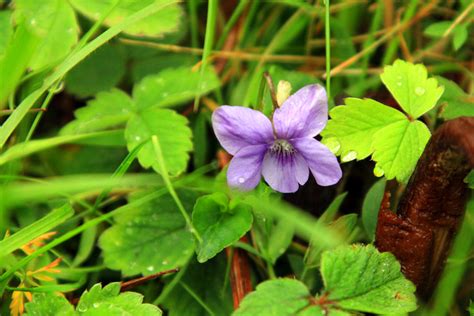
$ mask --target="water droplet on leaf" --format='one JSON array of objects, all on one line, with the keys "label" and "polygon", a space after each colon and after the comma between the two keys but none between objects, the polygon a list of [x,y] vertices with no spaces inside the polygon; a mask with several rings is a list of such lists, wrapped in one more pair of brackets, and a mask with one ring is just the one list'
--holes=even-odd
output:
[{"label": "water droplet on leaf", "polygon": [[149,266],[148,265],[147,270],[151,272],[152,271],[154,271],[154,266]]},{"label": "water droplet on leaf", "polygon": [[402,86],[402,81],[401,83],[400,81],[396,83],[398,87],[399,86]]},{"label": "water droplet on leaf", "polygon": [[384,172],[380,167],[376,166],[375,167],[373,171],[374,175],[378,177],[382,177],[384,174]]},{"label": "water droplet on leaf", "polygon": [[415,93],[419,96],[421,96],[425,93],[425,89],[422,87],[416,87],[415,89]]},{"label": "water droplet on leaf", "polygon": [[344,162],[348,162],[353,160],[357,158],[357,152],[353,151],[349,151],[348,153],[341,157],[341,161]]}]

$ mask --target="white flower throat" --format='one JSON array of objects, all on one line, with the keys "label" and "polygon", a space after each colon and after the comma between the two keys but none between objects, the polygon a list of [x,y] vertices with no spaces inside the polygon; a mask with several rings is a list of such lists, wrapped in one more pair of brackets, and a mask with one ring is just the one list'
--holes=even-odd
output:
[{"label": "white flower throat", "polygon": [[294,153],[296,151],[292,145],[287,140],[281,139],[276,139],[272,145],[271,144],[270,150],[272,153],[279,154],[283,154],[285,155]]}]

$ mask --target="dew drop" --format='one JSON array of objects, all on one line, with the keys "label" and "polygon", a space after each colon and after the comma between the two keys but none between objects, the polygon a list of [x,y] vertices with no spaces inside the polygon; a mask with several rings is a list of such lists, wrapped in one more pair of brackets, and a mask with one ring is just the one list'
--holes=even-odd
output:
[{"label": "dew drop", "polygon": [[78,304],[77,311],[81,312],[85,312],[87,311],[87,307],[81,304],[79,306]]},{"label": "dew drop", "polygon": [[373,171],[374,175],[378,177],[382,177],[384,174],[384,172],[380,167],[376,166],[375,167]]},{"label": "dew drop", "polygon": [[93,307],[96,308],[97,308],[101,305],[98,303],[93,303]]},{"label": "dew drop", "polygon": [[245,178],[243,177],[239,177],[238,180],[239,183],[242,184],[245,182]]},{"label": "dew drop", "polygon": [[167,260],[163,260],[162,263],[162,265],[167,265],[169,262]]},{"label": "dew drop", "polygon": [[148,265],[147,270],[151,272],[154,271],[154,266],[149,266]]},{"label": "dew drop", "polygon": [[353,151],[349,151],[349,152],[342,157],[341,156],[341,161],[344,162],[348,162],[353,160],[357,158],[357,152]]},{"label": "dew drop", "polygon": [[397,86],[402,86],[402,82],[401,81],[397,81],[399,82],[396,82]]},{"label": "dew drop", "polygon": [[36,19],[31,19],[30,24],[33,26],[35,26],[37,23]]},{"label": "dew drop", "polygon": [[416,87],[415,89],[415,93],[419,96],[421,96],[425,93],[425,89],[422,87]]},{"label": "dew drop", "polygon": [[142,140],[141,139],[141,137],[139,136],[135,136],[135,140],[138,141]]}]

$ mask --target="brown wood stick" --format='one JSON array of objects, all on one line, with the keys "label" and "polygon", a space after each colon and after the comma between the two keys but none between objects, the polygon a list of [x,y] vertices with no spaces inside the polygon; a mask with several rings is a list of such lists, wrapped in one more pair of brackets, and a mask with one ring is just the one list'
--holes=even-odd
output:
[{"label": "brown wood stick", "polygon": [[397,214],[383,207],[379,213],[376,235],[376,245],[380,251],[388,251],[393,253],[401,263],[402,271],[417,287],[417,292],[423,299],[428,299],[434,290],[442,271],[453,240],[463,218],[469,190],[463,180],[474,166],[474,117],[462,117],[444,123],[433,135],[423,153],[400,201]]}]

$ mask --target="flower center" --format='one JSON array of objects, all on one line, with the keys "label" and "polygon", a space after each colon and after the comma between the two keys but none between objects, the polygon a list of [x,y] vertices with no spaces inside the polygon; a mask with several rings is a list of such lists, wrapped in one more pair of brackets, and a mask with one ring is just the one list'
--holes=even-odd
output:
[{"label": "flower center", "polygon": [[295,152],[295,150],[293,146],[286,140],[282,139],[276,139],[270,148],[270,151],[273,153],[278,154],[282,154],[286,155],[287,154],[291,154]]}]

